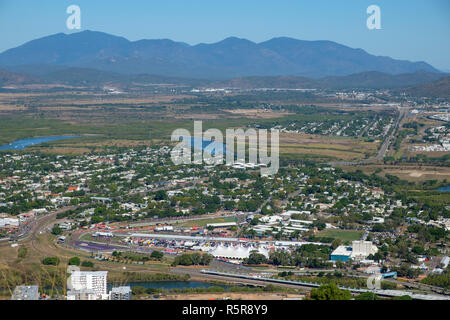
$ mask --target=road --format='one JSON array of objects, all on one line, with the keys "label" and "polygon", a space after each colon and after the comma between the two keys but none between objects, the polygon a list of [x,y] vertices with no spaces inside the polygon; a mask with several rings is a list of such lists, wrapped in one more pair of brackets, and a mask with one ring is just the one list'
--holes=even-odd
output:
[{"label": "road", "polygon": [[[289,280],[269,278],[269,277],[251,275],[243,273],[227,273],[204,269],[205,270],[200,270],[201,273],[206,274],[218,276],[228,277],[233,279],[237,279],[254,280],[257,278],[259,282],[271,283],[275,283],[278,285],[292,285],[298,288],[299,287],[303,288],[308,287],[317,287],[321,284],[308,283],[306,282],[301,282]],[[378,295],[392,297],[396,297],[404,295],[410,295],[413,299],[426,300],[450,300],[450,296],[432,294],[424,295],[402,290],[384,290],[380,289],[376,290],[372,290],[365,288],[351,288],[339,287],[342,289],[346,289],[352,292],[357,293],[370,292],[374,292]]]},{"label": "road", "polygon": [[390,146],[394,140],[394,138],[401,123],[407,115],[409,111],[409,107],[399,107],[399,114],[393,127],[390,133],[384,140],[375,157],[370,159],[365,159],[357,161],[342,161],[330,162],[329,164],[333,166],[346,166],[361,165],[375,163],[383,160]]},{"label": "road", "polygon": [[[56,219],[56,215],[59,213],[65,212],[69,210],[73,210],[77,208],[77,206],[70,206],[68,207],[64,207],[45,215],[38,216],[34,222],[32,222],[32,227],[25,233],[20,234],[16,238],[17,242],[23,243],[36,238],[39,233],[44,230],[46,226],[47,226]],[[11,244],[5,241],[0,244],[0,246],[8,246]]]},{"label": "road", "polygon": [[[65,212],[69,210],[74,210],[83,205],[76,205],[74,206],[69,206],[61,208],[48,214],[43,215],[39,216],[35,220],[30,223],[32,224],[31,228],[23,229],[20,234],[15,236],[15,240],[22,242],[30,238],[36,238],[36,230],[40,231],[42,226],[55,219],[57,214],[60,213]],[[193,184],[202,183],[209,178],[200,178],[202,179],[197,179],[183,183],[179,184],[180,186],[184,186],[188,184]],[[149,192],[154,192],[160,190],[166,190],[170,188],[170,186],[163,186],[165,187],[156,188],[147,192],[143,192],[146,194]],[[4,241],[0,241],[0,246],[7,246],[11,244],[5,239]],[[154,222],[157,223],[163,223],[165,220]],[[129,194],[139,194],[142,192],[135,192]]]},{"label": "road", "polygon": [[381,147],[375,159],[377,161],[381,161],[385,156],[388,149],[390,145],[393,141],[399,127],[401,123],[407,115],[410,109],[401,107],[399,109],[399,115],[395,123],[393,130],[392,130],[390,135],[386,138]]},{"label": "road", "polygon": [[[36,222],[27,236],[21,239],[21,243],[28,243],[38,252],[44,256],[50,256],[55,255],[55,249],[54,244],[50,244],[37,240],[38,236],[53,223],[58,213],[77,208],[74,206],[62,208],[39,218]],[[205,274],[199,268],[193,267],[179,267],[168,267],[166,272],[180,275],[189,274],[192,280],[217,280],[239,284],[243,284],[261,286],[266,286],[269,282],[262,279],[247,279],[240,277],[233,277],[214,274]],[[218,261],[213,261],[211,268],[244,275],[255,274],[259,272],[247,267],[240,265],[235,265]],[[417,283],[407,283],[400,281],[391,279],[389,280],[412,288],[432,290],[438,293],[441,289],[431,286],[427,286]],[[100,261],[96,261],[97,266],[106,270],[116,271],[122,266],[115,263]],[[145,265],[126,265],[127,271],[136,272],[156,272]],[[301,289],[308,292],[311,287],[287,283],[276,283],[279,286]],[[66,248],[65,253],[66,258],[76,254],[76,252]],[[362,277],[367,277],[367,274],[361,274]],[[310,272],[313,270],[306,270]]]}]

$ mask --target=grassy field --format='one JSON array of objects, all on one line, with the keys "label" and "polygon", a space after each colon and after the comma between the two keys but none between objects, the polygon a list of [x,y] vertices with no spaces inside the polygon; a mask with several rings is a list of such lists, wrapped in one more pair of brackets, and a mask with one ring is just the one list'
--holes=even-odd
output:
[{"label": "grassy field", "polygon": [[383,177],[387,174],[393,175],[403,180],[414,182],[422,182],[428,180],[436,180],[441,181],[445,180],[450,181],[450,168],[442,166],[434,166],[402,165],[367,165],[363,166],[341,166],[345,171],[349,171],[362,170],[366,174],[371,174],[377,172],[376,175]]},{"label": "grassy field", "polygon": [[359,138],[355,138],[334,136],[328,136],[308,134],[288,133],[280,133],[280,153],[281,157],[295,158],[298,157],[332,159],[350,160],[357,159],[363,159],[370,155],[374,155],[377,152],[378,142],[366,142]]},{"label": "grassy field", "polygon": [[321,231],[316,234],[317,237],[327,237],[337,239],[339,239],[345,242],[348,241],[359,240],[363,234],[363,231],[349,230],[348,230],[326,229]]},{"label": "grassy field", "polygon": [[[213,99],[210,112],[201,109],[185,110],[187,102],[169,103],[168,97],[162,96],[160,102],[157,97],[149,97],[147,102],[137,99],[130,102],[126,96],[122,101],[89,94],[84,95],[63,93],[44,95],[0,95],[0,104],[4,100],[6,105],[19,107],[25,105],[29,108],[24,111],[17,110],[0,116],[0,145],[20,139],[58,135],[78,135],[83,137],[74,139],[52,142],[31,147],[26,150],[46,153],[75,155],[102,152],[111,147],[118,147],[144,145],[152,145],[163,142],[169,142],[171,133],[176,129],[183,128],[193,133],[194,120],[203,120],[203,131],[212,128],[220,129],[224,134],[226,129],[231,128],[270,127],[277,123],[286,123],[286,121],[319,121],[332,118],[341,119],[353,119],[352,115],[323,114],[320,110],[311,114],[292,114],[285,112],[264,112],[265,117],[255,117],[254,109],[246,109],[245,113],[229,112],[217,118],[217,113],[222,112]],[[306,134],[280,133],[280,158],[288,160],[311,160],[322,161],[364,159],[375,154],[378,142],[367,142],[359,138],[340,137]],[[64,108],[54,106],[54,97],[58,97]],[[184,96],[176,96],[177,101],[181,101]],[[163,102],[168,104],[158,105]],[[149,107],[148,103],[154,103]]]},{"label": "grassy field", "polygon": [[361,153],[344,150],[336,150],[332,147],[326,148],[328,147],[318,148],[303,146],[297,146],[294,145],[290,146],[280,146],[280,156],[282,157],[286,154],[291,155],[289,156],[294,157],[297,155],[304,155],[308,157],[312,155],[319,157],[326,158],[330,157],[334,159],[347,160],[363,159],[365,157]]}]

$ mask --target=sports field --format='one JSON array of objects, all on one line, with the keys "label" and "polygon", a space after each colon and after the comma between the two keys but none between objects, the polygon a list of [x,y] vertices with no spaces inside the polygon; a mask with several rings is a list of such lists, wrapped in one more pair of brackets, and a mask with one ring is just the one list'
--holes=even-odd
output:
[{"label": "sports field", "polygon": [[327,237],[337,239],[339,239],[345,242],[346,241],[351,241],[360,239],[364,232],[363,231],[353,230],[342,230],[330,229],[326,229],[321,231],[315,236],[320,237]]}]

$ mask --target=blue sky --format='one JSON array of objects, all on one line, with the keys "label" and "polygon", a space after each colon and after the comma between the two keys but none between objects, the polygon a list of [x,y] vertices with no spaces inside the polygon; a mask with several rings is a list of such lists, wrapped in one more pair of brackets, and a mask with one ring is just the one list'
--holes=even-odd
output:
[{"label": "blue sky", "polygon": [[[74,0],[0,0],[0,52],[39,37],[61,32],[70,33],[66,26],[67,13],[66,8],[73,3],[81,7],[81,29],[101,31],[125,37],[131,40],[167,38],[192,44],[217,42],[231,35],[259,42],[275,37],[284,36],[307,40],[331,40],[351,47],[364,49],[370,53],[415,61],[425,61],[442,70],[450,71],[450,0],[272,0],[229,0],[225,1],[211,0]],[[381,8],[381,30],[368,30],[366,26],[367,13],[366,8],[374,3]]]}]

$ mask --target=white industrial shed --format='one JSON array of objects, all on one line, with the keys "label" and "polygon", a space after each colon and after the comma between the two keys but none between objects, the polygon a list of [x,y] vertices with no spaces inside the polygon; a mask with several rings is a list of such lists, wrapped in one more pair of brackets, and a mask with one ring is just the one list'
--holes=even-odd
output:
[{"label": "white industrial shed", "polygon": [[268,258],[269,257],[269,253],[268,249],[262,247],[256,248],[251,246],[247,247],[239,246],[233,247],[235,246],[226,246],[220,245],[213,248],[209,253],[218,258],[235,259],[242,260],[249,257],[250,253],[255,250],[262,254]]}]

